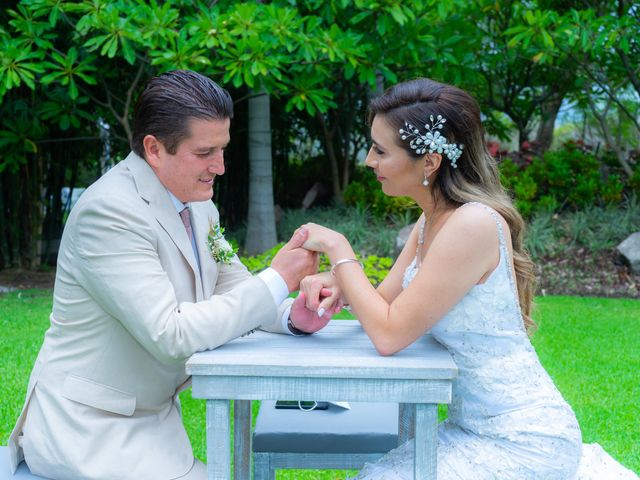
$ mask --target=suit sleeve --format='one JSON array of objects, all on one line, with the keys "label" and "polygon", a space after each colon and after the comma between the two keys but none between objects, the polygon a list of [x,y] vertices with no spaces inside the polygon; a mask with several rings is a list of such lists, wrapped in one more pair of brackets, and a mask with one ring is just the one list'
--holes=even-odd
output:
[{"label": "suit sleeve", "polygon": [[142,209],[133,208],[120,198],[108,196],[85,203],[74,219],[71,241],[76,245],[77,280],[105,312],[121,323],[144,348],[160,361],[167,363],[181,362],[196,351],[215,348],[263,324],[271,324],[278,313],[264,282],[238,267],[232,281],[231,276],[223,282],[223,288],[209,299],[201,302],[178,302],[173,286],[160,261],[156,235]]},{"label": "suit sleeve", "polygon": [[[221,265],[217,283],[215,288],[214,295],[223,294],[231,290],[233,286],[244,281],[248,278],[254,277],[239,260],[235,255],[230,265]],[[281,304],[277,306],[277,312],[275,317],[271,321],[261,325],[260,329],[274,333],[281,333],[292,334],[283,324],[282,319],[286,311],[293,304],[293,299],[287,297]],[[273,299],[271,293],[268,298]],[[259,278],[257,275],[255,278]]]}]

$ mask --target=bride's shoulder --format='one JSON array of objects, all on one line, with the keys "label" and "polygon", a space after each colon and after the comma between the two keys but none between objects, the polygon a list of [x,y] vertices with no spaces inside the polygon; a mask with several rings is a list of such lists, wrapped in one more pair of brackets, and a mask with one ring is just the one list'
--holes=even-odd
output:
[{"label": "bride's shoulder", "polygon": [[453,210],[442,229],[442,232],[448,237],[456,237],[460,239],[464,239],[469,243],[478,246],[479,243],[489,242],[493,243],[496,237],[496,228],[497,222],[503,223],[502,217],[492,209],[480,203],[467,203]]},{"label": "bride's shoulder", "polygon": [[495,228],[496,222],[502,220],[502,216],[493,209],[484,204],[476,202],[472,202],[461,205],[459,208],[454,209],[449,219],[454,222],[467,224],[471,226],[479,226],[490,225]]}]

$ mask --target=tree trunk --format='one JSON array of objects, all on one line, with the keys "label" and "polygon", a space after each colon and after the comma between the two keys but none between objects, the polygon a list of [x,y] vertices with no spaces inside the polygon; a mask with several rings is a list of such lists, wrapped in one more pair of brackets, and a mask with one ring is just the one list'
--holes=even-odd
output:
[{"label": "tree trunk", "polygon": [[601,113],[590,95],[588,98],[589,106],[599,125],[602,133],[609,147],[613,149],[620,164],[623,170],[629,177],[633,177],[633,172],[625,157],[624,153],[621,149],[619,144],[613,136],[610,129],[606,116],[613,100],[609,99],[603,113],[602,111]]},{"label": "tree trunk", "polygon": [[262,252],[276,245],[277,241],[273,190],[270,112],[270,98],[267,92],[263,89],[250,97],[248,101],[249,119],[249,162],[250,166],[248,219],[245,249],[247,254],[252,255]]},{"label": "tree trunk", "polygon": [[1,174],[3,186],[3,209],[4,217],[3,221],[4,225],[2,246],[3,254],[5,258],[5,267],[21,267],[21,255],[20,248],[21,240],[19,234],[21,230],[20,219],[20,199],[22,188],[21,181],[22,167],[19,171],[14,171],[7,169]]},{"label": "tree trunk", "polygon": [[384,93],[384,77],[381,72],[378,69],[376,72],[376,86],[374,90],[372,92],[372,98],[376,98],[380,96]]},{"label": "tree trunk", "polygon": [[529,129],[526,124],[526,122],[520,123],[516,122],[516,127],[518,131],[518,147],[521,151],[523,149],[523,145],[525,145],[525,142],[529,143]]},{"label": "tree trunk", "polygon": [[17,249],[17,265],[30,270],[38,267],[40,263],[41,238],[43,218],[43,192],[42,158],[38,155],[25,154],[27,158],[17,174],[16,189],[13,193],[13,205],[9,207],[13,218],[9,220],[13,227],[11,233],[14,238]]},{"label": "tree trunk", "polygon": [[563,95],[554,95],[540,105],[542,118],[537,132],[535,141],[538,154],[542,154],[550,148],[553,140],[554,130],[556,119],[563,100]]},{"label": "tree trunk", "polygon": [[0,271],[10,264],[10,256],[9,245],[7,241],[7,237],[8,233],[6,227],[6,213],[4,198],[4,183],[2,175],[0,175]]},{"label": "tree trunk", "polygon": [[340,181],[340,175],[338,163],[334,147],[333,140],[334,135],[330,130],[326,122],[322,113],[318,112],[317,117],[322,129],[325,146],[325,151],[329,159],[331,169],[333,194],[334,198],[337,202],[342,202],[342,193]]}]

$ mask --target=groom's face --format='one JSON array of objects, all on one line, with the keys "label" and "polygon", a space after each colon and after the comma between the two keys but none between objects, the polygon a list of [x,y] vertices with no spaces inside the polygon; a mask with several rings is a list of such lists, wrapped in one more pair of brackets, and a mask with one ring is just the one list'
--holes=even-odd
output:
[{"label": "groom's face", "polygon": [[230,140],[229,130],[230,124],[230,119],[217,120],[191,119],[189,123],[189,136],[182,140],[174,154],[168,153],[160,141],[151,156],[147,153],[147,160],[164,186],[182,202],[190,202],[205,201],[212,198],[214,181],[216,176],[224,174],[225,170],[224,161],[224,151]]}]

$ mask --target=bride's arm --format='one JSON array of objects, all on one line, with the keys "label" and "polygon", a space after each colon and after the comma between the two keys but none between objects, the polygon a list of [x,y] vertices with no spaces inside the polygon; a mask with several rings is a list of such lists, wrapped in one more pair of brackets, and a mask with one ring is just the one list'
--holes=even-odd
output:
[{"label": "bride's arm", "polygon": [[[495,267],[498,251],[498,242],[494,219],[488,214],[478,214],[476,209],[458,209],[449,219],[433,241],[416,276],[409,286],[390,301],[384,298],[370,283],[359,264],[354,262],[342,263],[335,268],[334,273],[343,294],[380,354],[389,355],[401,350],[412,343],[440,320],[484,275]],[[340,259],[355,258],[353,250],[343,235],[318,225],[308,224],[304,227],[309,229],[309,237],[303,247],[325,252],[334,266]]]},{"label": "bride's arm", "polygon": [[[418,231],[422,219],[422,215],[415,225],[400,254],[387,275],[384,279],[378,286],[376,290],[389,304],[402,292],[402,283],[404,275],[406,269],[415,257],[417,245]],[[321,300],[318,293],[321,288],[337,289],[337,296],[339,297],[341,292],[336,280],[333,276],[328,276],[325,272],[307,277],[301,284],[301,290],[305,291],[307,299],[306,304],[307,308],[312,309],[316,309],[321,306],[327,306],[329,299]]]}]

